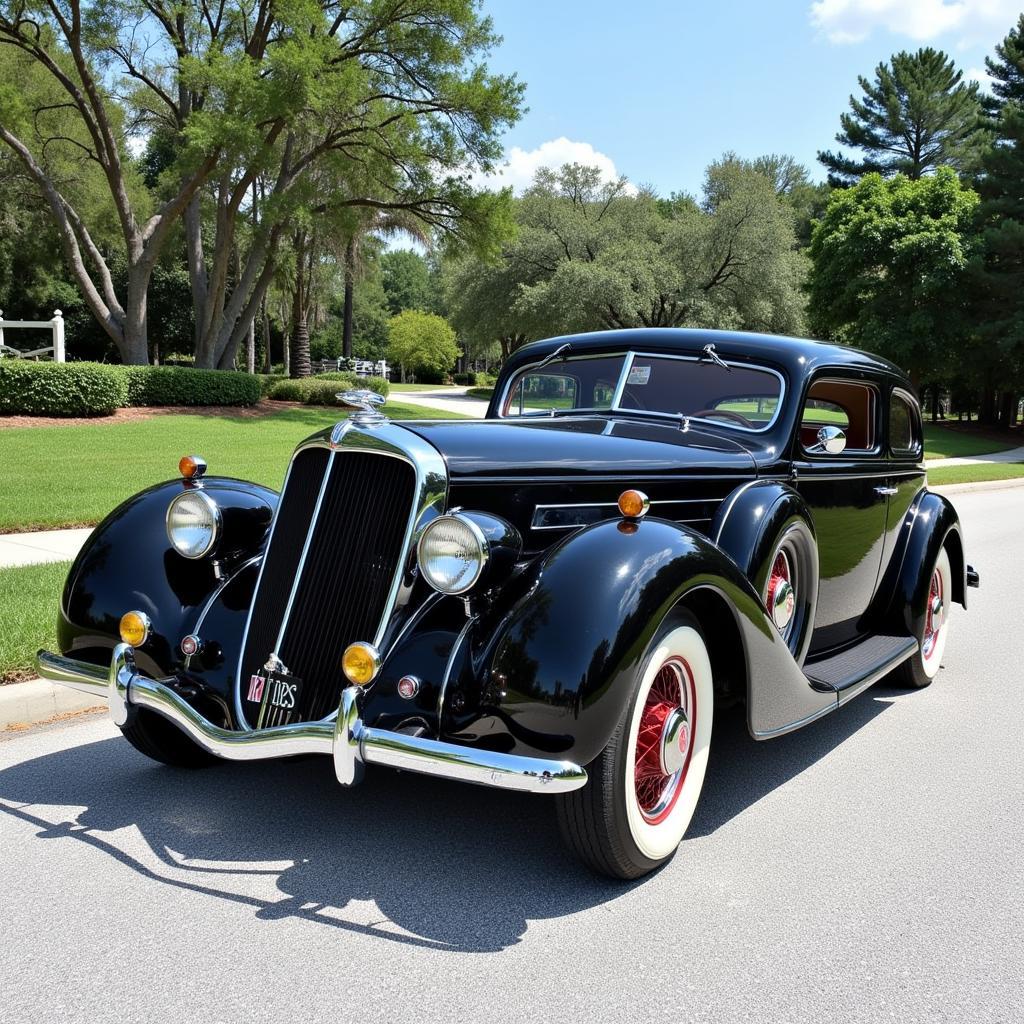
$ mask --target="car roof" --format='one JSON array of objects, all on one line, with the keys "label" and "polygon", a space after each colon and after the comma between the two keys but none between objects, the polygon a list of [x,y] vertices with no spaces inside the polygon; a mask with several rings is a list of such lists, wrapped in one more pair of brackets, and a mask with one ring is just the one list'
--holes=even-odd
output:
[{"label": "car roof", "polygon": [[536,361],[566,343],[571,343],[574,354],[612,350],[629,349],[660,353],[699,354],[708,343],[714,344],[718,354],[724,357],[741,358],[785,368],[794,380],[805,377],[816,368],[827,366],[894,375],[909,385],[907,374],[894,364],[876,355],[855,348],[815,340],[748,332],[677,328],[636,328],[593,332],[562,336],[531,343],[515,351],[504,367],[506,372]]}]

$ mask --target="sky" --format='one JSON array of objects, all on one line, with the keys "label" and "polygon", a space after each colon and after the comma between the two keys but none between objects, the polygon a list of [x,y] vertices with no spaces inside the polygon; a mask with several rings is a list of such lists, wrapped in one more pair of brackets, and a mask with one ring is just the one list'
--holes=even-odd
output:
[{"label": "sky", "polygon": [[658,193],[699,192],[705,166],[729,149],[748,159],[771,152],[793,155],[820,180],[825,175],[815,156],[819,150],[833,148],[840,117],[861,74],[870,78],[876,65],[900,50],[931,46],[945,50],[967,75],[984,83],[984,59],[1017,21],[1022,0],[701,0],[616,0],[482,0],[504,42],[491,54],[490,67],[525,80],[527,113],[505,136],[507,165],[495,182],[522,190],[538,167],[574,161],[599,165],[607,176],[625,175],[634,183],[652,185]]}]

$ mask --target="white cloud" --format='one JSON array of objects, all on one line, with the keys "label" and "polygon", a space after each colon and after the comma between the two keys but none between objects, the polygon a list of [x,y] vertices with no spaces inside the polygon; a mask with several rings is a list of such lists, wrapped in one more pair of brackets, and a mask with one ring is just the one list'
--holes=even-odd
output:
[{"label": "white cloud", "polygon": [[[523,192],[532,182],[536,171],[543,167],[557,168],[572,163],[599,167],[603,181],[616,181],[620,176],[611,158],[597,150],[590,143],[573,141],[563,136],[546,142],[531,150],[514,147],[508,152],[506,162],[490,175],[478,174],[473,176],[474,184],[496,188],[511,187],[517,194]],[[634,188],[630,186],[628,191],[635,192]]]},{"label": "white cloud", "polygon": [[984,68],[973,67],[964,72],[964,79],[969,82],[975,80],[979,85],[982,92],[992,92],[993,79]]},{"label": "white cloud", "polygon": [[879,29],[907,37],[916,42],[925,42],[953,32],[959,33],[961,43],[976,39],[1001,38],[1015,23],[1020,11],[1019,0],[816,0],[810,7],[810,20],[832,42],[840,44],[861,42]]}]

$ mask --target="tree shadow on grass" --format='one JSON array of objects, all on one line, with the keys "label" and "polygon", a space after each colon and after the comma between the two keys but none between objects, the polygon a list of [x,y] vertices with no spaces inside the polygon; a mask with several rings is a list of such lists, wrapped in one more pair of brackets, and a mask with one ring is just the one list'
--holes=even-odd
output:
[{"label": "tree shadow on grass", "polygon": [[[258,920],[300,919],[396,942],[463,952],[497,951],[520,940],[530,921],[570,915],[619,897],[638,885],[596,877],[578,865],[561,844],[550,799],[450,783],[376,768],[361,786],[346,790],[336,785],[328,758],[225,765],[193,773],[152,764],[118,738],[62,750],[0,771],[0,810],[37,828],[38,838],[83,842],[154,882],[249,906]],[[705,790],[689,835],[705,837],[827,754],[889,707],[883,690],[875,701],[866,697],[802,732],[764,744],[750,740],[740,715],[718,716]],[[62,807],[85,809],[62,821]],[[674,869],[685,871],[685,842]],[[120,832],[133,825],[146,843],[141,849],[133,831]]]}]

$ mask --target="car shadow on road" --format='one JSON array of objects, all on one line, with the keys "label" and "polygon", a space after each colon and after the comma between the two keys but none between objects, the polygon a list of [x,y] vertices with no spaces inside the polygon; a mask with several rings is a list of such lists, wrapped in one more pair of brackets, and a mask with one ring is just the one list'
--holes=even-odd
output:
[{"label": "car shadow on road", "polygon": [[[497,951],[520,940],[530,921],[566,916],[620,897],[636,885],[595,877],[578,865],[561,845],[550,800],[445,782],[380,769],[368,772],[365,783],[348,791],[337,786],[327,758],[216,766],[210,770],[191,772],[154,765],[118,738],[77,746],[0,771],[0,810],[37,828],[37,838],[84,843],[152,881],[252,907],[257,920],[302,919],[395,942],[468,952]],[[890,706],[882,690],[799,733],[766,744],[752,742],[739,715],[718,716],[706,786],[689,837],[706,836],[827,754]]]}]

